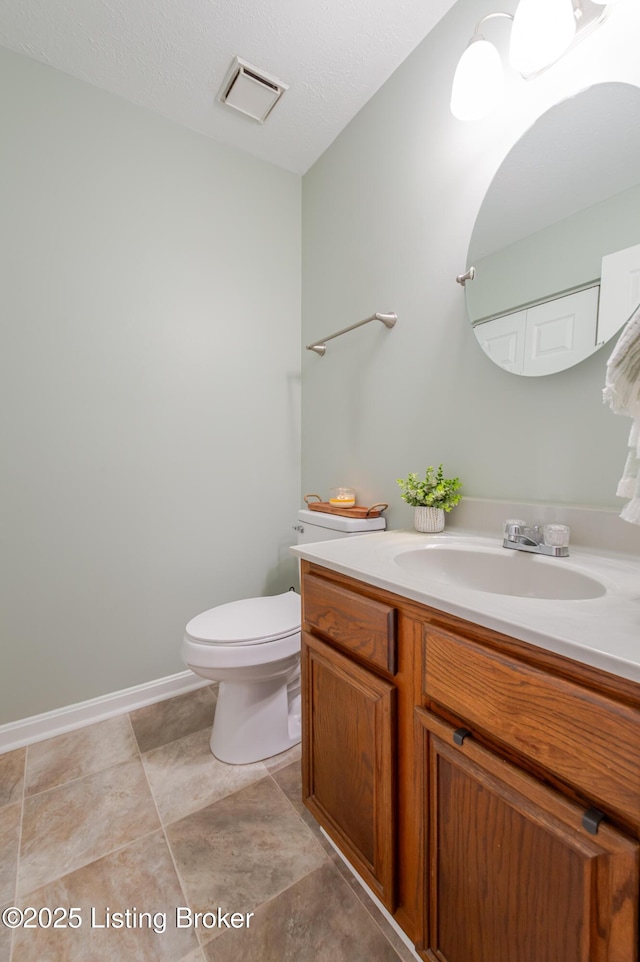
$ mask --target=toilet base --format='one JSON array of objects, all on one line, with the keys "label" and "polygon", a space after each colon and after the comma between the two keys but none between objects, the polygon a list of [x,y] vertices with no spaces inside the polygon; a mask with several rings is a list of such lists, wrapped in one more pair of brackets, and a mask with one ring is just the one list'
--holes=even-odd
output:
[{"label": "toilet base", "polygon": [[210,743],[211,752],[218,760],[231,764],[246,764],[259,761],[281,753],[299,743],[301,739],[300,700],[300,682],[299,675],[287,683],[281,677],[248,684],[225,681],[219,683],[217,703]]}]

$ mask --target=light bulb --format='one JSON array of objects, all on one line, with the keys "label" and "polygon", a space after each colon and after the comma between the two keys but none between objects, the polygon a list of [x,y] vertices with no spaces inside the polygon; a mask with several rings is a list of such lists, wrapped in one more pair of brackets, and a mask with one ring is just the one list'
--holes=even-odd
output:
[{"label": "light bulb", "polygon": [[549,66],[561,57],[570,45],[575,35],[576,23],[571,0],[521,0],[514,15],[511,35],[509,59],[513,68],[525,76],[533,74]]},{"label": "light bulb", "polygon": [[459,60],[454,77],[451,98],[451,111],[456,118],[465,121],[480,119],[488,114],[497,106],[503,95],[503,68],[497,49],[482,37],[473,38]]}]

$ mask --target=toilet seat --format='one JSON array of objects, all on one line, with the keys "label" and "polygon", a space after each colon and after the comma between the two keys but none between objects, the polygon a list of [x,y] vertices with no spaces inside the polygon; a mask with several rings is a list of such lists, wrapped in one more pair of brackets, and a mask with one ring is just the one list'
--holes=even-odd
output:
[{"label": "toilet seat", "polygon": [[300,597],[295,591],[288,591],[278,595],[245,599],[221,605],[203,612],[192,619],[185,628],[185,639],[199,644],[214,646],[221,645],[232,646],[255,645],[275,641],[299,633],[301,624],[301,610]]}]

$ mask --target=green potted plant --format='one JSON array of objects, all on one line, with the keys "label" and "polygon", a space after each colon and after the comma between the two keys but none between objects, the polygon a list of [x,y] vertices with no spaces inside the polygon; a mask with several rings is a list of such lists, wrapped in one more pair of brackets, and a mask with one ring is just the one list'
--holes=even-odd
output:
[{"label": "green potted plant", "polygon": [[445,512],[450,512],[461,500],[462,495],[458,493],[461,483],[459,478],[444,479],[442,463],[436,471],[431,465],[427,468],[424,480],[419,480],[417,473],[409,473],[406,479],[396,479],[402,490],[401,499],[415,508],[414,523],[416,530],[424,532],[436,532],[444,530]]}]

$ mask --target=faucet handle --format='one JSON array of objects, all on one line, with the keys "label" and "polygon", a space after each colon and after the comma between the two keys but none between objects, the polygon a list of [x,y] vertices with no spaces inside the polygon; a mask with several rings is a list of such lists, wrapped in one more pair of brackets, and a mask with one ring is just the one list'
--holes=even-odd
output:
[{"label": "faucet handle", "polygon": [[503,528],[505,537],[512,537],[520,533],[522,528],[526,527],[526,521],[519,519],[509,519],[504,521],[504,525]]},{"label": "faucet handle", "polygon": [[546,524],[543,530],[545,543],[552,546],[565,547],[569,545],[570,529],[568,525],[560,524]]}]

